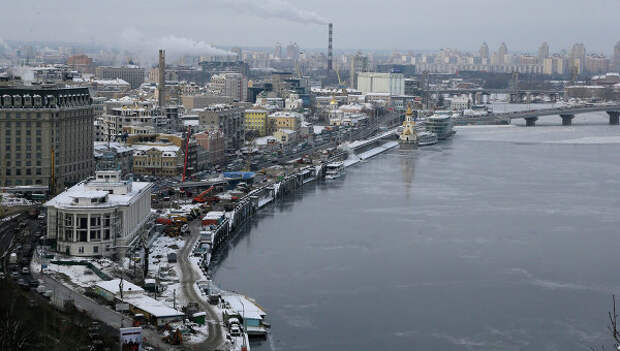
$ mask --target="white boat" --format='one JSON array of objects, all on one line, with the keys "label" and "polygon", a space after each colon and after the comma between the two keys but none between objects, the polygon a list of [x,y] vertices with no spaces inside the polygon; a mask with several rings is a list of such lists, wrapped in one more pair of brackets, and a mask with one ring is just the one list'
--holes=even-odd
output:
[{"label": "white boat", "polygon": [[340,177],[344,175],[345,171],[344,166],[344,162],[333,162],[326,165],[326,173],[325,178],[328,179],[335,179]]},{"label": "white boat", "polygon": [[425,131],[417,134],[418,138],[417,141],[417,145],[420,146],[426,146],[435,144],[438,142],[438,138],[436,134],[429,132]]}]

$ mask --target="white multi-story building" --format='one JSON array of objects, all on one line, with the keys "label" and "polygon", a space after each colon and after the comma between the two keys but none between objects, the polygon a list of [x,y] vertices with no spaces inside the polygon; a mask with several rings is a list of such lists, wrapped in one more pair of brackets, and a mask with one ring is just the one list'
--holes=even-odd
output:
[{"label": "white multi-story building", "polygon": [[239,101],[247,101],[247,94],[248,80],[241,73],[227,72],[228,73],[217,74],[212,76],[208,86],[211,92],[216,95],[227,96]]},{"label": "white multi-story building", "polygon": [[456,96],[451,98],[450,101],[450,109],[456,111],[462,111],[469,108],[469,103],[470,101],[468,96],[466,95],[459,95],[461,96]]},{"label": "white multi-story building", "polygon": [[364,94],[371,93],[387,93],[391,95],[404,95],[404,77],[402,73],[388,73],[366,72],[360,72],[358,75],[358,84],[357,88]]},{"label": "white multi-story building", "polygon": [[164,127],[167,123],[167,117],[160,115],[158,107],[151,101],[141,101],[127,97],[119,99],[113,99],[105,102],[104,107],[104,113],[98,121],[98,127],[104,139],[99,141],[108,141],[108,133],[112,141],[120,139],[123,134],[131,134],[131,128],[147,131],[144,133],[154,133],[156,129]]},{"label": "white multi-story building", "polygon": [[144,231],[150,215],[152,183],[123,181],[119,170],[108,170],[106,171],[97,171],[95,177],[77,184],[50,200],[44,205],[47,209],[47,238],[56,240],[57,251],[68,255],[81,256],[106,256],[118,253],[122,254],[127,247]]}]

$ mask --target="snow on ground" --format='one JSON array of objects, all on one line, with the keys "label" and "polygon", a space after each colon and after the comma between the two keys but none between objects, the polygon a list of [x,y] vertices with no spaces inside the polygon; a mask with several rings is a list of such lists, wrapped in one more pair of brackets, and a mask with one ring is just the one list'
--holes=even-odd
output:
[{"label": "snow on ground", "polygon": [[177,261],[179,252],[185,245],[185,240],[181,237],[174,238],[163,235],[156,239],[151,247],[151,251],[149,255],[149,277],[158,277],[160,285],[166,289],[158,295],[168,305],[173,308],[176,301],[177,307],[188,303],[182,293],[182,288],[180,282],[182,276],[180,268],[178,263],[169,263],[167,257],[169,253],[177,253]]},{"label": "snow on ground", "polygon": [[361,161],[360,157],[352,153],[348,155],[348,157],[344,162],[344,167],[349,167],[354,165],[360,162]]},{"label": "snow on ground", "polygon": [[388,150],[397,146],[398,146],[398,142],[394,141],[390,141],[380,146],[374,148],[358,155],[360,159],[364,160],[377,155]]},{"label": "snow on ground", "polygon": [[259,199],[258,202],[258,207],[261,208],[263,207],[274,200],[275,199],[271,196],[267,196],[269,197],[264,197]]},{"label": "snow on ground", "polygon": [[102,280],[91,270],[85,266],[81,265],[72,265],[72,266],[50,263],[47,267],[47,271],[52,274],[58,275],[62,276],[62,274],[66,275],[70,279],[71,283],[81,287],[89,287],[95,283]]},{"label": "snow on ground", "polygon": [[18,214],[14,214],[16,215],[12,215],[1,219],[0,222],[0,223],[2,222],[6,222],[11,220],[17,217],[18,216],[20,215]]},{"label": "snow on ground", "polygon": [[8,207],[15,206],[26,206],[35,204],[36,202],[31,201],[11,194],[3,194],[3,195],[0,199],[0,205]]},{"label": "snow on ground", "polygon": [[206,324],[202,326],[198,325],[192,325],[192,328],[195,332],[195,334],[189,334],[189,337],[184,339],[184,343],[191,344],[198,344],[203,342],[207,339],[209,334],[208,329],[208,324],[204,323]]}]

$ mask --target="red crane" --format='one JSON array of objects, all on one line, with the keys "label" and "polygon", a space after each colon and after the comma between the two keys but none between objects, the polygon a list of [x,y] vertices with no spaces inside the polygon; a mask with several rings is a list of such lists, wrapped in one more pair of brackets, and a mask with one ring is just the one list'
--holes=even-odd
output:
[{"label": "red crane", "polygon": [[209,199],[207,195],[208,195],[214,190],[214,186],[211,186],[206,190],[202,192],[195,197],[194,196],[193,202],[203,203],[208,201]]}]

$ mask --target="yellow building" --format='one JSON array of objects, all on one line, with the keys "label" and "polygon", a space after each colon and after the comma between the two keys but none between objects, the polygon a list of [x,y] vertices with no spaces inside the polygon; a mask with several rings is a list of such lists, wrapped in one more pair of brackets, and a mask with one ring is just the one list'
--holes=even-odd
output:
[{"label": "yellow building", "polygon": [[245,110],[244,117],[244,122],[245,130],[256,130],[261,137],[266,136],[270,130],[269,125],[268,112],[265,110],[254,109]]},{"label": "yellow building", "polygon": [[286,129],[296,131],[298,130],[303,119],[303,115],[299,113],[295,112],[287,111],[280,111],[274,113],[269,116],[270,121],[270,125],[271,131],[276,131],[279,129]]},{"label": "yellow building", "polygon": [[184,155],[179,147],[175,145],[151,144],[145,145],[133,145],[134,150],[133,161],[133,173],[139,175],[162,176],[166,176],[170,177],[179,175],[183,172]]}]

